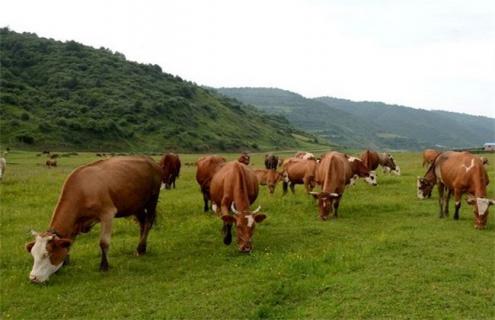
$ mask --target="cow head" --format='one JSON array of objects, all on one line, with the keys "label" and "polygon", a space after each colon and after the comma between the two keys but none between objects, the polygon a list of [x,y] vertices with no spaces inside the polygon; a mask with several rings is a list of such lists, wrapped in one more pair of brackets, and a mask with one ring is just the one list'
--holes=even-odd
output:
[{"label": "cow head", "polygon": [[417,197],[420,199],[425,199],[431,196],[432,191],[435,184],[434,182],[429,180],[424,177],[419,177],[418,175],[417,180]]},{"label": "cow head", "polygon": [[495,200],[486,198],[475,197],[469,196],[467,199],[467,203],[474,206],[475,220],[475,227],[478,229],[484,229],[486,225],[488,216],[488,210],[490,206],[495,204]]},{"label": "cow head", "polygon": [[241,252],[250,253],[253,247],[252,244],[252,238],[255,229],[256,223],[260,223],[266,218],[266,214],[257,214],[261,208],[260,206],[255,210],[251,212],[249,211],[242,211],[240,212],[235,209],[234,203],[232,202],[231,209],[234,215],[223,215],[222,218],[225,224],[231,225],[234,224],[236,225],[236,233],[238,245]]},{"label": "cow head", "polygon": [[266,183],[269,190],[270,194],[273,194],[275,190],[277,184],[281,179],[282,181],[282,174],[274,170],[268,170],[266,177]]},{"label": "cow head", "polygon": [[385,156],[383,167],[389,167],[392,172],[396,172],[397,171],[397,167],[395,163],[394,159],[392,155],[387,153]]},{"label": "cow head", "polygon": [[241,153],[238,159],[238,161],[246,165],[249,165],[250,161],[250,157],[248,153],[246,152],[242,152],[244,153]]},{"label": "cow head", "polygon": [[58,270],[63,264],[64,260],[68,253],[72,240],[60,238],[56,235],[49,232],[39,233],[32,231],[32,233],[35,237],[35,241],[30,242],[26,244],[27,251],[30,252],[34,259],[34,264],[29,276],[30,280],[34,283],[42,283],[48,280],[50,276]]},{"label": "cow head", "polygon": [[310,192],[310,193],[314,198],[318,200],[319,213],[320,217],[323,220],[327,220],[329,217],[331,212],[333,216],[333,202],[334,200],[342,196],[337,193],[321,192]]}]

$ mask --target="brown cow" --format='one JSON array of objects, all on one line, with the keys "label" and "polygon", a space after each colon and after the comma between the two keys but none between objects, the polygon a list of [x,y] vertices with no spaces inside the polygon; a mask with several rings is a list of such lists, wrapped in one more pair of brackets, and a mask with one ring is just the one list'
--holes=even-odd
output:
[{"label": "brown cow", "polygon": [[30,276],[31,282],[40,283],[48,280],[49,276],[59,269],[68,257],[69,249],[77,234],[89,232],[92,226],[98,222],[102,223],[100,239],[101,257],[100,270],[104,271],[108,270],[108,263],[107,256],[110,243],[112,224],[112,218],[119,217],[135,216],[140,225],[140,239],[137,249],[137,255],[146,253],[147,236],[156,218],[156,207],[160,191],[161,175],[161,170],[157,163],[148,157],[116,157],[111,159],[101,160],[75,169],[66,180],[56,207],[53,213],[49,229],[41,233],[32,232],[36,240],[27,244],[26,248],[34,256],[34,263]]},{"label": "brown cow", "polygon": [[322,191],[318,192],[310,192],[318,200],[319,212],[321,220],[327,220],[331,212],[336,218],[338,215],[338,207],[346,185],[352,184],[357,175],[359,177],[364,177],[367,182],[372,185],[376,185],[376,178],[373,172],[370,172],[359,159],[344,154],[339,152],[329,152],[322,156],[322,158],[316,170],[316,179],[321,186]]},{"label": "brown cow", "polygon": [[47,162],[45,163],[48,168],[53,167],[57,167],[57,160],[53,159],[49,159],[45,161]]},{"label": "brown cow", "polygon": [[238,160],[240,162],[246,165],[249,165],[250,163],[250,157],[248,153],[249,152],[242,152],[239,157]]},{"label": "brown cow", "polygon": [[377,169],[379,165],[383,167],[385,172],[391,172],[397,175],[400,175],[400,168],[396,165],[392,155],[388,153],[379,153],[375,151],[366,150],[361,154],[360,158],[370,171]]},{"label": "brown cow", "polygon": [[204,201],[204,212],[207,212],[209,209],[210,193],[210,186],[211,180],[216,172],[226,163],[226,159],[222,157],[213,155],[211,156],[205,156],[196,161],[197,170],[196,175],[196,180],[200,186]]},{"label": "brown cow", "polygon": [[271,169],[276,170],[279,162],[279,158],[273,154],[271,153],[269,153],[265,155],[265,168],[267,169]]},{"label": "brown cow", "polygon": [[277,184],[282,178],[282,175],[275,170],[271,169],[256,169],[255,172],[257,178],[260,185],[267,185],[270,194],[273,194]]},{"label": "brown cow", "polygon": [[283,194],[286,195],[289,184],[293,195],[295,192],[295,184],[304,184],[307,193],[311,192],[315,186],[315,172],[317,165],[316,160],[305,160],[298,158],[290,158],[285,160],[282,166],[283,178]]},{"label": "brown cow", "polygon": [[433,149],[428,149],[424,150],[422,155],[423,157],[423,164],[422,162],[423,167],[429,166],[436,158],[441,152],[438,151]]},{"label": "brown cow", "polygon": [[[263,214],[257,214],[260,208],[254,211],[250,211],[249,207],[256,199],[258,195],[258,182],[255,173],[245,165],[236,161],[226,163],[221,167],[211,180],[210,192],[214,210],[218,213],[221,213],[224,224],[223,230],[224,234],[224,244],[229,245],[232,240],[231,228],[234,223],[236,226],[236,232],[238,245],[241,252],[249,252],[253,249],[252,242],[252,237],[255,227],[255,223],[261,223],[267,216]],[[235,214],[229,215],[229,208]]]},{"label": "brown cow", "polygon": [[417,194],[419,198],[425,198],[431,191],[436,181],[438,185],[439,194],[440,218],[448,216],[448,204],[452,192],[454,193],[455,203],[455,208],[454,219],[458,221],[462,194],[467,193],[468,195],[467,203],[474,206],[475,227],[482,230],[486,225],[488,214],[488,206],[495,204],[495,200],[486,198],[487,194],[486,186],[489,182],[488,176],[480,158],[469,153],[448,151],[440,154],[431,165],[423,178],[418,177],[417,186]]},{"label": "brown cow", "polygon": [[180,173],[181,163],[178,155],[173,153],[164,154],[159,163],[162,170],[162,188],[170,189],[173,184],[174,190],[176,186],[175,182],[178,177]]}]

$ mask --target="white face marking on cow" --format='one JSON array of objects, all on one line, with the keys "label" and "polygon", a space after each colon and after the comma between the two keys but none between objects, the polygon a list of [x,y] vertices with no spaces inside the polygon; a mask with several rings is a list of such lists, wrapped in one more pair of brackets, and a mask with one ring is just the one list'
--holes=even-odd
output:
[{"label": "white face marking on cow", "polygon": [[254,217],[252,216],[254,215],[247,215],[245,216],[248,222],[248,227],[250,227],[250,229],[253,225],[255,221]]},{"label": "white face marking on cow", "polygon": [[374,171],[370,171],[369,176],[365,178],[365,181],[371,185],[377,185],[376,173]]},{"label": "white face marking on cow", "polygon": [[476,203],[478,210],[478,214],[482,216],[485,215],[490,204],[490,200],[485,198],[476,198]]},{"label": "white face marking on cow", "polygon": [[392,170],[392,173],[398,176],[399,176],[401,175],[400,168],[399,166],[396,166],[396,170]]},{"label": "white face marking on cow", "polygon": [[216,203],[212,203],[212,210],[215,212],[217,212],[218,206],[217,207]]},{"label": "white face marking on cow", "polygon": [[474,167],[474,159],[471,159],[471,163],[468,168],[465,164],[462,164],[462,167],[464,167],[466,171],[467,172]]},{"label": "white face marking on cow", "polygon": [[285,172],[283,174],[283,179],[285,183],[288,183],[289,181],[288,174],[289,173]]},{"label": "white face marking on cow", "polygon": [[361,160],[355,157],[352,156],[348,158],[349,163],[350,162],[353,162],[359,160]]},{"label": "white face marking on cow", "polygon": [[425,199],[425,195],[424,197],[422,190],[421,189],[421,185],[420,178],[418,178],[417,181],[417,197],[420,199]]},{"label": "white face marking on cow", "polygon": [[34,259],[34,262],[32,270],[30,273],[29,277],[31,281],[40,283],[45,281],[63,265],[63,262],[56,266],[51,263],[49,255],[46,247],[48,243],[54,236],[42,236],[37,235],[35,243],[31,249],[31,253]]}]

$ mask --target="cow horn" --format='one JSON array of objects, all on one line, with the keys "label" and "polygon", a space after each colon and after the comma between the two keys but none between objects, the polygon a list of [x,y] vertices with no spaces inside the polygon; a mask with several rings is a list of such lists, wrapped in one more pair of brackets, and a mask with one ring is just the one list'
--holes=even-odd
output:
[{"label": "cow horn", "polygon": [[257,209],[252,212],[252,214],[255,214],[260,211],[261,207],[260,205]]},{"label": "cow horn", "polygon": [[31,230],[31,234],[34,236],[38,236],[39,234],[39,233],[33,230]]},{"label": "cow horn", "polygon": [[311,193],[309,194],[315,195],[319,195],[319,192],[316,192],[312,191],[308,193]]},{"label": "cow horn", "polygon": [[231,205],[231,211],[235,214],[239,214],[239,212],[235,209],[234,202],[232,202]]}]

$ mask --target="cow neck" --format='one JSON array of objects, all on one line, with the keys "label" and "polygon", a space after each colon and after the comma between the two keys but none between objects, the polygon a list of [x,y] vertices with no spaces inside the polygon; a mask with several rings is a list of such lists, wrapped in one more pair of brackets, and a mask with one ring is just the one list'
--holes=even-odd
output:
[{"label": "cow neck", "polygon": [[436,182],[435,165],[435,162],[432,162],[432,163],[425,174],[424,177],[427,181],[432,182]]},{"label": "cow neck", "polygon": [[49,231],[53,230],[56,232],[51,232],[62,238],[74,238],[77,233],[75,223],[76,212],[74,212],[68,208],[65,211],[63,203],[59,202],[59,203],[54,211],[50,225]]},{"label": "cow neck", "polygon": [[240,212],[249,211],[249,198],[247,185],[246,180],[246,176],[241,164],[236,164],[235,173],[235,177],[234,200],[236,210]]}]

